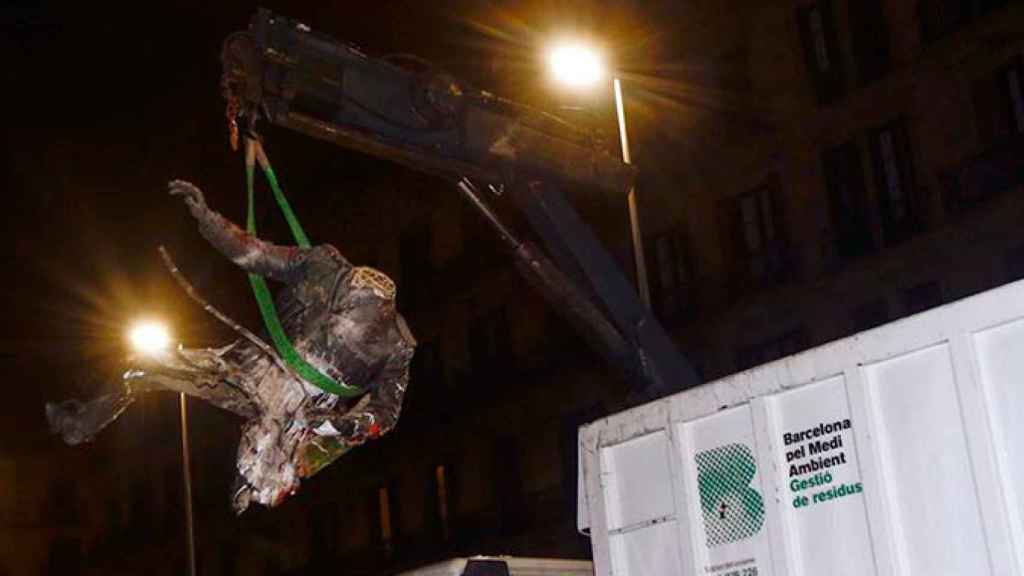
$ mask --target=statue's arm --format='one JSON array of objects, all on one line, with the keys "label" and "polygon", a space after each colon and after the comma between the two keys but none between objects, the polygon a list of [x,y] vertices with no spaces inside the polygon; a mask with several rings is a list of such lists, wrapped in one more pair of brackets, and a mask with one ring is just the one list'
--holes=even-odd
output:
[{"label": "statue's arm", "polygon": [[281,246],[261,240],[247,233],[235,224],[217,212],[208,207],[199,188],[186,181],[176,180],[169,183],[169,190],[172,195],[182,196],[189,210],[198,223],[200,233],[218,251],[245,271],[289,283],[298,275],[310,254],[311,249],[289,246]]}]

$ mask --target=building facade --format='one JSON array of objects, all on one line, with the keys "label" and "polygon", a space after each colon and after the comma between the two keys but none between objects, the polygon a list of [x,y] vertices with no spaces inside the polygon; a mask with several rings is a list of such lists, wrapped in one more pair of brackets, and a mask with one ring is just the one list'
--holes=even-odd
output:
[{"label": "building facade", "polygon": [[[746,46],[755,111],[772,129],[733,139],[714,152],[717,162],[697,157],[687,197],[693,199],[677,233],[691,259],[675,277],[696,277],[691,304],[696,321],[681,331],[698,337],[710,352],[705,362],[711,375],[730,373],[1018,278],[1016,259],[1021,239],[1015,223],[1020,204],[1020,137],[1024,121],[1021,93],[1021,10],[1009,2],[845,2],[833,0],[818,2],[770,2],[747,9]],[[667,270],[667,239],[656,239],[653,257]]]}]

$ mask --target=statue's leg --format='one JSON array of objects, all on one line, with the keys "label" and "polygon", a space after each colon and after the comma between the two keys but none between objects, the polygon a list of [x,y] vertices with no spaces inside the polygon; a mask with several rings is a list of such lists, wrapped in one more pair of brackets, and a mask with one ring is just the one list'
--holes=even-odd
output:
[{"label": "statue's leg", "polygon": [[90,401],[82,402],[73,399],[58,403],[46,403],[46,416],[52,433],[61,435],[64,441],[71,446],[92,440],[95,435],[113,421],[134,401],[135,397],[126,390],[120,392],[101,396]]},{"label": "statue's leg", "polygon": [[51,431],[62,436],[66,443],[73,445],[88,441],[118,417],[134,401],[137,394],[154,391],[171,391],[184,393],[207,401],[216,406],[248,418],[254,417],[259,411],[246,390],[246,372],[224,357],[231,347],[219,349],[178,350],[132,359],[135,367],[124,374],[124,389],[86,402],[71,400],[59,403],[46,403],[46,415]]},{"label": "statue's leg", "polygon": [[265,402],[261,404],[263,411],[258,417],[248,420],[242,428],[236,463],[237,475],[233,501],[235,512],[241,514],[252,502],[274,507],[298,488],[302,475],[304,449],[310,435],[307,425],[306,411],[318,406],[326,409],[337,401],[337,397],[323,397],[312,401],[304,385],[282,370],[264,361],[266,369],[261,372],[259,388],[264,391]]},{"label": "statue's leg", "polygon": [[236,485],[233,497],[233,509],[240,515],[253,501],[269,507],[277,505],[298,488],[300,480],[294,461],[295,452],[303,434],[303,426],[297,421],[282,421],[267,414],[247,422],[243,427],[238,449]]},{"label": "statue's leg", "polygon": [[233,345],[217,349],[182,349],[135,358],[132,363],[136,367],[125,374],[124,379],[129,391],[134,394],[155,391],[170,391],[183,393],[206,401],[213,405],[246,418],[253,418],[259,413],[252,394],[253,367],[240,364]]}]

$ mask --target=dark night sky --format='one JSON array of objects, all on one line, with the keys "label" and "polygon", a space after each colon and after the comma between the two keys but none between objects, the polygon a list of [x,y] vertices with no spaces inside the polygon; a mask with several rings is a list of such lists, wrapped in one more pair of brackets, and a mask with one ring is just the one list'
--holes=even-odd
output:
[{"label": "dark night sky", "polygon": [[[0,420],[0,450],[17,452],[54,441],[45,435],[41,404],[70,394],[89,395],[116,377],[125,323],[139,313],[175,310],[176,331],[189,341],[216,340],[217,326],[187,301],[160,266],[155,247],[165,243],[202,293],[237,318],[252,322],[256,313],[244,295],[244,277],[210,254],[181,205],[164,193],[165,182],[178,176],[202,185],[211,204],[227,214],[242,213],[241,160],[228,149],[218,84],[220,43],[228,33],[245,27],[257,4],[230,0],[214,4],[194,2],[134,3],[109,9],[94,3],[32,3],[5,5],[0,20],[3,85],[6,101],[0,169],[6,195],[4,244],[10,248],[5,269],[7,313],[0,329],[2,370],[7,377],[7,399]],[[624,39],[623,45],[653,53],[659,36],[648,32],[623,8],[605,7],[601,14],[586,8],[587,3],[518,2],[514,13],[484,1],[454,0],[442,2],[404,1],[361,2],[265,2],[265,6],[376,53],[413,52],[499,93],[522,89],[516,82],[538,74],[531,66],[537,39],[549,29],[575,25]],[[373,178],[395,167],[292,135],[271,131],[277,164],[293,191],[314,179]],[[292,196],[308,227],[328,226],[309,215],[315,199]]]}]

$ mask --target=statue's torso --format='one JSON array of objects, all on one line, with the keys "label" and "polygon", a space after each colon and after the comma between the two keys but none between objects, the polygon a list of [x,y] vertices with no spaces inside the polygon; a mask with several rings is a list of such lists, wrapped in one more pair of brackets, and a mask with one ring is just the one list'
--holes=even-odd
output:
[{"label": "statue's torso", "polygon": [[331,248],[314,252],[306,266],[303,278],[283,288],[277,298],[278,311],[286,334],[305,359],[332,379],[353,386],[366,388],[374,386],[374,377],[396,348],[403,336],[399,324],[403,321],[394,309],[394,288],[390,280],[380,272],[365,268],[353,267]]}]

